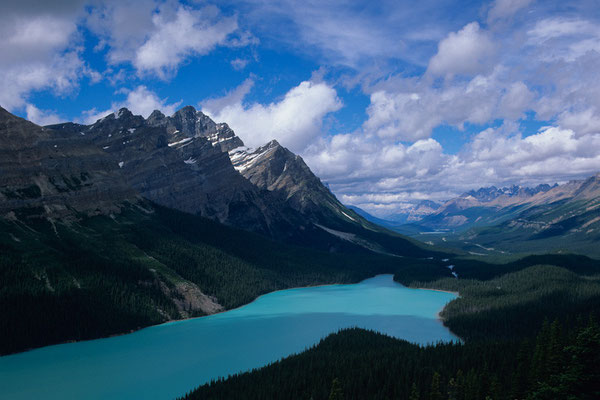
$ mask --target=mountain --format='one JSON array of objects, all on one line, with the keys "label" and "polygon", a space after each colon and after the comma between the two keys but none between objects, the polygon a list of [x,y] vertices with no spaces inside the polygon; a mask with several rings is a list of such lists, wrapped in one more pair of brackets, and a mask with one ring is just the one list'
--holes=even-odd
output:
[{"label": "mountain", "polygon": [[400,214],[395,214],[389,218],[399,218],[395,220],[378,218],[358,207],[350,205],[345,206],[354,211],[367,220],[373,223],[391,230],[400,234],[409,236],[418,234],[424,230],[424,228],[411,224],[406,224],[406,215]]},{"label": "mountain", "polygon": [[52,219],[63,218],[74,219],[78,214],[88,215],[107,214],[117,211],[124,203],[137,201],[136,192],[129,187],[118,170],[118,166],[105,156],[103,151],[75,136],[58,134],[15,116],[0,107],[0,216],[14,220],[21,218],[25,219],[43,214]]},{"label": "mountain", "polygon": [[536,196],[547,192],[558,186],[551,186],[546,183],[532,188],[513,185],[509,187],[499,188],[493,186],[467,192],[453,199],[447,201],[436,209],[430,208],[412,221],[421,230],[458,231],[463,231],[472,227],[493,225],[513,217],[521,210],[535,201]]},{"label": "mountain", "polygon": [[264,146],[254,149],[250,149],[242,147],[231,150],[229,154],[234,167],[240,174],[260,189],[267,190],[275,195],[306,218],[319,223],[331,223],[338,225],[335,220],[339,220],[371,228],[376,228],[340,203],[325,185],[312,172],[300,156],[296,155],[273,140]]},{"label": "mountain", "polygon": [[546,192],[554,187],[558,186],[556,183],[553,187],[547,184],[541,184],[533,188],[525,187],[514,185],[508,187],[500,188],[500,189],[493,186],[470,191],[465,193],[460,197],[472,197],[481,202],[490,202],[501,196],[504,196],[508,198],[520,197],[521,198],[527,198],[535,195],[541,192]]},{"label": "mountain", "polygon": [[[266,234],[275,234],[272,220],[286,222],[286,215],[274,215],[280,208],[274,208],[260,191],[235,171],[226,152],[210,140],[225,144],[231,131],[223,125],[216,126],[209,118],[190,107],[185,107],[169,118],[156,111],[146,120],[140,116],[134,116],[128,109],[122,109],[116,114],[111,114],[88,126],[67,123],[47,127],[74,136],[82,135],[92,144],[104,151],[110,160],[119,167],[128,184],[146,198],[160,205],[203,216],[231,225]],[[234,142],[238,138],[228,140]]]},{"label": "mountain", "polygon": [[436,264],[427,257],[447,256],[369,222],[343,206],[298,157],[275,142],[256,150],[240,149],[241,140],[224,124],[214,124],[209,118],[190,108],[184,108],[169,118],[156,111],[147,120],[122,109],[89,125],[66,123],[43,128],[0,109],[0,292],[0,355],[45,345],[112,335],[171,320],[209,314],[245,304],[264,293],[284,288],[329,283],[354,282],[379,273],[393,273],[401,266]]},{"label": "mountain", "polygon": [[243,148],[243,142],[225,123],[217,124],[200,111],[188,105],[169,117],[155,110],[146,120],[124,108],[89,125],[66,123],[46,127],[69,137],[85,140],[106,152],[108,159],[118,166],[128,184],[145,198],[159,205],[212,219],[225,224],[265,235],[280,241],[339,252],[343,247],[357,245],[373,251],[406,255],[421,252],[419,245],[368,221],[342,205],[311,171],[302,159],[274,141],[256,149]]},{"label": "mountain", "polygon": [[600,173],[585,180],[572,181],[560,186],[555,186],[546,191],[541,191],[530,198],[528,202],[524,204],[515,216],[492,226],[484,227],[470,230],[459,236],[457,240],[474,242],[484,247],[494,247],[501,250],[515,252],[534,251],[538,252],[547,251],[572,251],[600,257],[600,250],[597,245],[600,240]]}]

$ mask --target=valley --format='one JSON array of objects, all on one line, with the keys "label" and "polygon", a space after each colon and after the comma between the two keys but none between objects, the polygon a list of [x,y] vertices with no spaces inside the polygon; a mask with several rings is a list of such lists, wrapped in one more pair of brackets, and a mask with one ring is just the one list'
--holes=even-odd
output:
[{"label": "valley", "polygon": [[597,0],[345,1],[255,0],[218,1],[204,0],[1,0],[0,11],[0,399],[317,400],[600,400],[600,51],[600,13]]},{"label": "valley", "polygon": [[[597,176],[565,185],[473,191],[440,207],[423,202],[410,225],[389,223],[356,208],[344,206],[299,157],[274,140],[256,149],[247,148],[226,124],[218,124],[190,106],[168,117],[157,111],[145,119],[124,108],[87,126],[70,123],[41,127],[0,110],[3,157],[0,194],[0,311],[2,315],[0,369],[10,397],[30,398],[51,389],[60,399],[70,394],[86,398],[177,397],[201,385],[189,398],[286,398],[269,385],[248,389],[248,382],[273,378],[298,398],[324,396],[335,378],[345,391],[409,398],[410,393],[451,392],[458,381],[472,393],[458,398],[477,399],[485,393],[501,400],[511,393],[521,354],[554,326],[561,326],[560,346],[577,345],[586,353],[596,341],[576,342],[581,335],[596,334],[594,322],[600,302],[600,263],[596,247]],[[381,372],[376,381],[384,384],[387,395],[367,381],[358,389],[351,382],[351,370],[366,380],[364,367],[351,367],[364,352],[380,359],[377,369],[406,371],[398,382]],[[114,366],[123,354],[136,354],[131,364],[113,386],[94,387],[92,377],[100,374],[113,381]],[[527,375],[520,384],[522,396],[544,390],[536,377]],[[391,354],[404,354],[417,365],[429,365],[421,372],[393,363]],[[36,373],[45,384],[25,390],[33,375],[32,357],[40,363]],[[62,386],[67,375],[80,375],[82,386]],[[533,357],[522,362],[550,369],[550,361]],[[341,284],[363,290],[358,298],[347,297]],[[270,352],[266,343],[275,340],[264,332],[286,339]],[[72,363],[84,352],[91,369]],[[230,320],[243,325],[209,327],[213,322]],[[146,364],[170,367],[141,374]],[[334,366],[335,374],[319,372],[323,362]],[[151,364],[144,354],[164,347]],[[64,357],[65,370],[55,370],[55,357]],[[257,317],[250,312],[262,306],[259,326],[250,324]],[[253,352],[230,345],[254,342]],[[543,381],[556,390],[576,390],[568,385],[555,388],[556,381]],[[292,293],[305,293],[293,304],[285,305]],[[493,365],[499,368],[491,380],[485,371]],[[376,342],[387,350],[384,356],[372,347]],[[548,377],[568,373],[556,367]],[[342,346],[334,356],[327,346]],[[233,332],[242,336],[228,338],[223,332]],[[396,297],[406,291],[423,294]],[[439,340],[456,342],[433,345]],[[136,349],[137,340],[147,344]]]}]

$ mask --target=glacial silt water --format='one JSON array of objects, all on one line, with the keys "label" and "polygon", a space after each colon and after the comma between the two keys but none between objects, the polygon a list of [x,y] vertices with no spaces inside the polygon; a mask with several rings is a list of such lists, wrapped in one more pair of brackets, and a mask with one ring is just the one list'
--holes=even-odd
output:
[{"label": "glacial silt water", "polygon": [[0,358],[0,398],[13,399],[130,399],[134,398],[155,399],[171,399],[184,394],[198,385],[220,377],[262,366],[311,346],[330,333],[346,327],[360,327],[378,331],[395,337],[422,344],[456,339],[441,323],[436,316],[446,303],[456,297],[451,293],[406,288],[394,282],[391,275],[381,275],[356,284],[313,287],[286,290],[270,293],[243,307],[215,315],[154,326],[130,334],[109,338],[51,346]]}]

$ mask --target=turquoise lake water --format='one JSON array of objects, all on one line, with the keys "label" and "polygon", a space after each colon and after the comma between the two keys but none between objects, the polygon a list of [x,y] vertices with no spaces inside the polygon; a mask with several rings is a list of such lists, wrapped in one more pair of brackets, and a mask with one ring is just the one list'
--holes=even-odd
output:
[{"label": "turquoise lake water", "polygon": [[356,284],[291,289],[268,294],[243,307],[216,315],[154,326],[129,334],[110,338],[51,346],[0,358],[0,399],[171,399],[184,394],[198,385],[219,377],[262,366],[312,346],[325,336],[342,328],[355,326],[374,330],[413,342],[423,344],[457,339],[435,317],[445,304],[456,297],[451,293],[406,288],[394,282],[391,275],[380,275]]}]

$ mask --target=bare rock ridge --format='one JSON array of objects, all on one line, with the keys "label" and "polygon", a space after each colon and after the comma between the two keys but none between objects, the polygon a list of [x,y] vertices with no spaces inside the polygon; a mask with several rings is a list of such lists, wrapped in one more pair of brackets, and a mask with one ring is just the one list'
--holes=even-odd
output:
[{"label": "bare rock ridge", "polygon": [[356,222],[356,216],[351,216],[349,211],[344,208],[334,196],[310,170],[301,157],[281,146],[278,141],[274,140],[263,146],[254,150],[243,148],[234,149],[229,152],[234,168],[243,176],[258,187],[280,195],[290,206],[304,215],[318,219],[328,213],[333,217],[341,217],[346,220]]},{"label": "bare rock ridge", "polygon": [[343,205],[311,171],[301,158],[274,141],[254,150],[243,147],[243,143],[226,124],[219,124],[192,107],[185,107],[169,117],[156,110],[146,119],[123,108],[89,125],[66,123],[40,127],[2,110],[0,148],[2,159],[0,163],[0,217],[22,220],[19,214],[35,215],[50,219],[66,217],[77,219],[85,215],[101,214],[109,215],[121,210],[123,205],[133,203],[145,207],[151,207],[144,199],[165,207],[205,217],[232,226],[265,235],[280,241],[331,251],[361,251],[365,249],[396,254],[421,254],[424,250],[417,244],[368,221]]},{"label": "bare rock ridge", "polygon": [[89,141],[105,152],[119,169],[130,185],[144,197],[160,205],[203,216],[231,225],[266,234],[274,234],[277,222],[288,222],[271,208],[258,189],[235,171],[226,152],[209,140],[209,136],[219,141],[219,132],[214,124],[202,113],[190,112],[191,107],[186,107],[168,118],[156,111],[147,119],[133,115],[128,109],[121,109],[115,114],[111,114],[88,126],[69,123],[56,125],[50,128],[74,135],[80,130]]},{"label": "bare rock ridge", "polygon": [[169,117],[156,110],[146,119],[125,109],[109,115],[88,126],[69,123],[55,125],[47,127],[71,137],[80,136],[106,153],[132,187],[144,197],[160,205],[207,217],[223,223],[278,238],[302,241],[316,230],[324,232],[319,225],[341,230],[356,228],[380,229],[342,205],[311,171],[301,158],[273,141],[255,150],[245,148],[241,139],[224,123],[216,123],[203,113],[188,105]]},{"label": "bare rock ridge", "polygon": [[79,132],[75,135],[67,135],[41,127],[11,114],[0,107],[0,216],[12,219],[43,215],[52,218],[75,218],[77,214],[94,215],[118,211],[123,202],[137,202],[136,192],[126,183],[116,163],[112,162],[101,149],[85,141]]},{"label": "bare rock ridge", "polygon": [[150,115],[147,121],[148,125],[153,126],[161,126],[166,128],[168,134],[176,141],[177,139],[182,140],[192,137],[205,137],[215,146],[225,152],[237,147],[244,146],[240,138],[236,136],[226,123],[216,123],[211,119],[200,111],[196,111],[192,106],[187,106],[177,111],[172,117],[166,117],[160,111],[156,110]]}]

